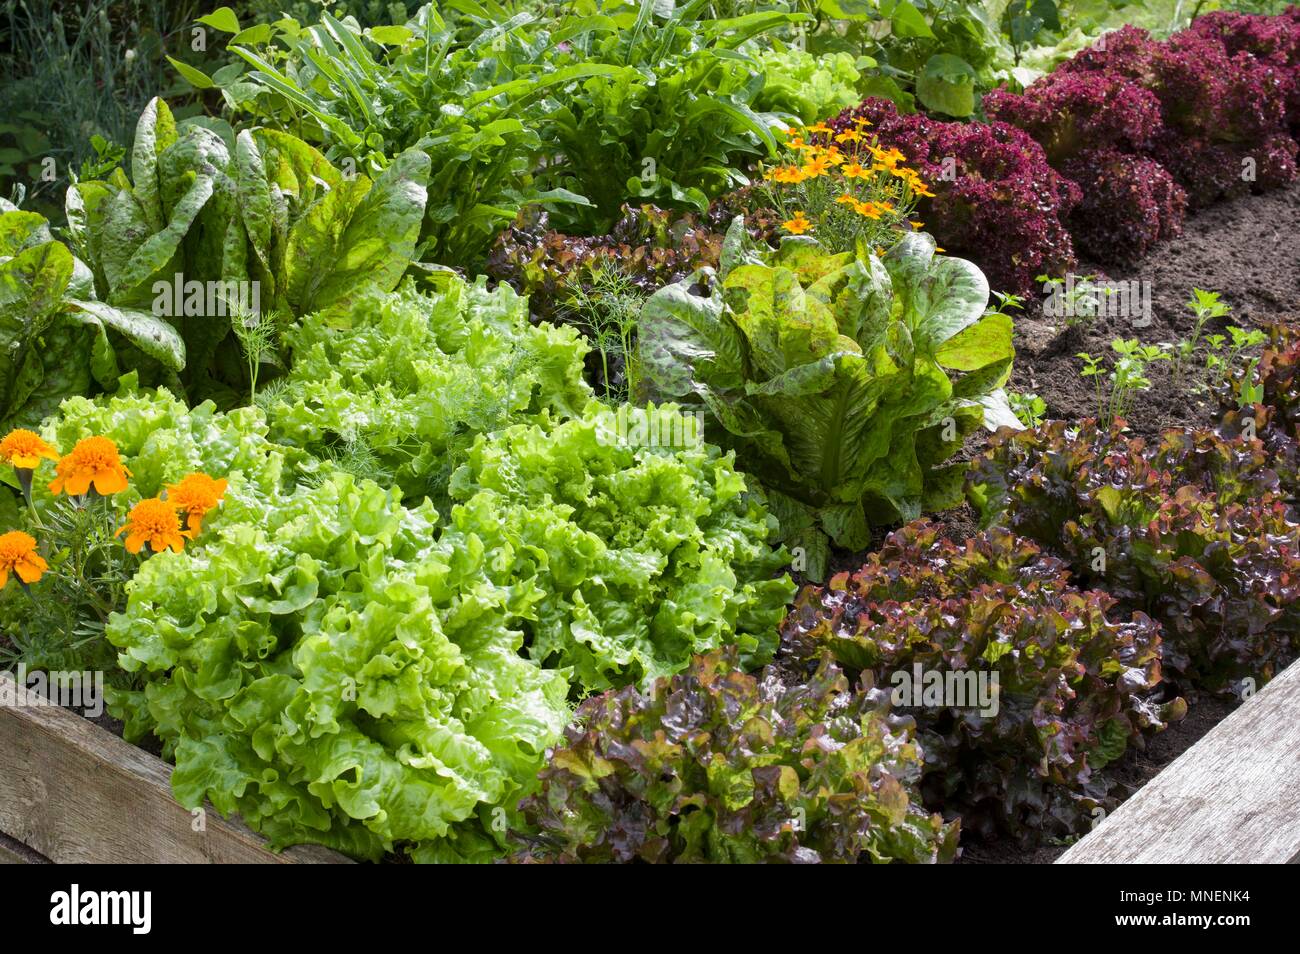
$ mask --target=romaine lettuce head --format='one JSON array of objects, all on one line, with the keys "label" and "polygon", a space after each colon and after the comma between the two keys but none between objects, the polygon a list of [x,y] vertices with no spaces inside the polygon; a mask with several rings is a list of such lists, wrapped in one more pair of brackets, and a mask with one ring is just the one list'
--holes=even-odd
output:
[{"label": "romaine lettuce head", "polygon": [[740,468],[761,481],[782,524],[782,539],[807,549],[809,576],[821,578],[827,561],[826,539],[851,551],[866,548],[870,525],[915,518],[921,511],[953,506],[961,500],[961,467],[942,465],[973,429],[1012,421],[1003,390],[1013,358],[1010,318],[986,311],[989,287],[979,269],[967,261],[936,255],[932,237],[910,233],[883,257],[828,254],[810,240],[787,240],[776,253],[758,256],[725,249],[718,276],[705,275],[661,289],[646,304],[639,330],[643,371],[660,397],[704,404],[712,418],[711,436],[736,450]]}]

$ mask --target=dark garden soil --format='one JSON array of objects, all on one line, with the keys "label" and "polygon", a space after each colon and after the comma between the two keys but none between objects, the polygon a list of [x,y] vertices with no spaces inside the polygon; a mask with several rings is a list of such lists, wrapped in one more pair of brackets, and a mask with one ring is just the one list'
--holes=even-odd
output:
[{"label": "dark garden soil", "polygon": [[[1137,338],[1145,344],[1173,343],[1189,337],[1196,322],[1185,305],[1194,288],[1218,292],[1232,310],[1225,318],[1208,323],[1203,334],[1226,334],[1226,326],[1256,327],[1282,319],[1300,320],[1300,187],[1300,183],[1286,189],[1216,205],[1185,221],[1183,236],[1158,246],[1154,253],[1130,268],[1102,267],[1085,261],[1077,267],[1077,275],[1096,275],[1098,280],[1150,282],[1152,323],[1136,328],[1132,319],[1101,317],[1065,328],[1061,319],[1044,316],[1040,303],[1027,304],[1025,314],[1016,313],[1016,362],[1011,385],[1016,391],[1036,393],[1047,403],[1047,418],[1074,420],[1097,416],[1094,382],[1080,377],[1080,351],[1112,358],[1111,343],[1115,338]],[[1204,369],[1204,347],[1180,382],[1167,361],[1152,365],[1152,390],[1138,395],[1128,421],[1134,434],[1150,438],[1167,428],[1204,426],[1212,423],[1216,404],[1201,388],[1195,369]]]}]

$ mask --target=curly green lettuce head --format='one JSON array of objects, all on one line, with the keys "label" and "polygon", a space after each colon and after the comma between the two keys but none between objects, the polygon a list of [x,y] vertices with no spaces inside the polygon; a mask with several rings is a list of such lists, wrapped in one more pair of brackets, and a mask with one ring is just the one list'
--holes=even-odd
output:
[{"label": "curly green lettuce head", "polygon": [[404,508],[395,492],[336,473],[265,506],[260,519],[220,525],[212,541],[146,562],[136,578],[127,610],[110,621],[109,638],[120,650],[120,665],[150,678],[143,692],[119,694],[114,701],[132,737],[152,728],[177,764],[171,784],[180,803],[197,808],[206,797],[221,813],[237,812],[278,846],[311,841],[373,859],[402,842],[421,860],[492,857],[512,806],[534,778],[544,753],[568,720],[564,674],[538,667],[518,654],[524,637],[513,622],[533,597],[528,585],[496,585],[488,578],[489,555],[479,539],[451,528],[437,535],[433,507]]},{"label": "curly green lettuce head", "polygon": [[[43,437],[65,454],[80,440],[92,436],[105,436],[114,442],[131,477],[122,499],[129,502],[160,494],[167,486],[196,471],[250,485],[262,493],[275,493],[283,482],[287,458],[302,456],[267,441],[267,427],[261,412],[250,407],[222,413],[209,401],[190,409],[163,387],[156,390],[121,390],[115,395],[92,398],[74,397],[63,401],[58,414],[45,421]],[[34,490],[39,495],[47,492],[40,480]]]},{"label": "curly green lettuce head", "polygon": [[530,324],[526,301],[504,285],[488,292],[483,278],[473,285],[451,276],[441,291],[426,296],[407,286],[394,293],[362,296],[344,316],[310,315],[288,333],[294,367],[267,408],[274,439],[342,459],[345,468],[359,446],[377,467],[372,472],[396,482],[408,499],[441,498],[453,467],[477,435],[548,414],[564,417],[578,414],[593,396],[582,377],[587,346],[575,329]]},{"label": "curly green lettuce head", "polygon": [[781,570],[789,555],[768,545],[776,524],[734,468],[733,456],[703,442],[700,419],[673,406],[609,409],[594,404],[583,417],[552,426],[518,425],[477,441],[451,482],[453,526],[477,535],[492,554],[493,579],[533,580],[540,599],[528,618],[528,654],[542,664],[573,668],[574,680],[586,691],[625,685],[680,671],[694,653],[735,643],[753,665],[769,661],[776,646],[776,631],[794,586]]}]

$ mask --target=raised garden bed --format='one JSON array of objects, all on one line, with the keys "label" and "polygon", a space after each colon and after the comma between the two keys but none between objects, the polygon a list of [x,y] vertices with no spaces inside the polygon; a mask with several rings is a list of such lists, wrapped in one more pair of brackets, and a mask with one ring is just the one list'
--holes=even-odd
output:
[{"label": "raised garden bed", "polygon": [[[19,182],[0,214],[0,660],[33,670],[99,673],[112,688],[111,717],[89,722],[0,675],[0,862],[998,862],[1295,861],[1300,608],[1300,8],[1261,18],[1213,14],[1159,36],[1079,21],[1088,49],[1014,5],[985,23],[946,3],[868,12],[773,10],[733,19],[747,5],[601,0],[590,24],[583,4],[535,4],[507,22],[470,4],[371,29],[353,19],[247,24],[243,7],[204,15],[196,28],[228,35],[227,67],[170,58],[194,93],[139,102],[129,144],[99,138],[47,220]],[[1040,300],[1093,278],[1125,289],[1120,309],[1067,292],[1068,316]],[[1031,31],[1051,50],[1020,50]]]},{"label": "raised garden bed", "polygon": [[1181,864],[1300,863],[1300,667],[1292,665],[1213,729],[1055,861],[1059,864]]},{"label": "raised garden bed", "polygon": [[40,696],[16,685],[11,675],[0,672],[0,835],[0,861],[25,862],[42,859],[58,863],[229,863],[288,864],[351,863],[343,855],[317,846],[298,846],[276,854],[267,849],[265,840],[234,819],[226,820],[210,809],[199,817],[176,804],[169,782],[171,768],[165,762],[72,712],[51,705]]}]

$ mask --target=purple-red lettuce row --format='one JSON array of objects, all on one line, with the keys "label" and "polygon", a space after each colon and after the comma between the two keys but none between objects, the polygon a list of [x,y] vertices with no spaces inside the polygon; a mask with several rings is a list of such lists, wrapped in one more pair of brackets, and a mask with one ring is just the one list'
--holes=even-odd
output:
[{"label": "purple-red lettuce row", "polygon": [[994,289],[1021,294],[1030,290],[1038,273],[1060,274],[1075,265],[1074,248],[1062,220],[1081,199],[1078,188],[1051,168],[1038,144],[1030,136],[1008,124],[944,122],[921,115],[899,115],[891,101],[870,97],[857,107],[843,112],[829,123],[838,132],[857,128],[852,120],[865,118],[882,148],[898,148],[935,193],[934,198],[922,198],[916,215],[949,253],[977,259]]},{"label": "purple-red lettuce row", "polygon": [[1124,611],[1144,611],[1162,622],[1164,629],[1164,669],[1181,680],[1210,689],[1226,689],[1242,678],[1266,681],[1293,646],[1300,623],[1300,534],[1277,468],[1291,466],[1272,455],[1260,440],[1226,439],[1213,431],[1169,431],[1154,445],[1127,436],[1120,426],[1106,431],[1089,419],[1073,430],[1059,420],[1016,433],[1003,429],[991,439],[990,448],[973,462],[967,491],[986,521],[1004,525],[1065,559],[1082,585],[1106,588]]},{"label": "purple-red lettuce row", "polygon": [[789,682],[773,667],[754,677],[740,670],[734,651],[717,651],[695,658],[687,671],[642,690],[630,687],[586,700],[540,774],[540,789],[520,805],[526,824],[518,837],[525,846],[515,861],[585,863],[622,862],[949,862],[956,854],[958,827],[923,809],[913,788],[923,769],[911,719],[892,714],[881,691],[854,691],[838,666],[824,657],[807,677]]},{"label": "purple-red lettuce row", "polygon": [[1286,92],[1287,120],[1293,132],[1300,132],[1300,7],[1292,5],[1282,15],[1270,16],[1218,11],[1199,16],[1185,32],[1217,39],[1231,56],[1245,53],[1282,71]]},{"label": "purple-red lettuce row", "polygon": [[1120,623],[1107,617],[1115,601],[1103,592],[1077,590],[1064,563],[1010,532],[992,528],[960,544],[943,539],[934,525],[919,520],[893,533],[859,572],[837,574],[825,588],[805,587],[783,625],[783,647],[796,657],[815,657],[828,649],[845,667],[869,673],[876,684],[890,691],[896,709],[915,717],[926,762],[922,788],[927,804],[960,814],[965,831],[1008,833],[1028,841],[1080,831],[1097,808],[1111,806],[1112,783],[1099,770],[1186,710],[1181,699],[1159,704],[1161,638],[1158,624],[1141,612]]},{"label": "purple-red lettuce row", "polygon": [[1155,244],[1180,235],[1187,205],[1186,194],[1166,169],[1156,162],[1109,147],[1084,152],[1066,162],[1062,170],[1081,188],[1082,200],[1066,221],[1079,250],[1092,258],[1120,262],[1132,262],[1144,256]]}]

